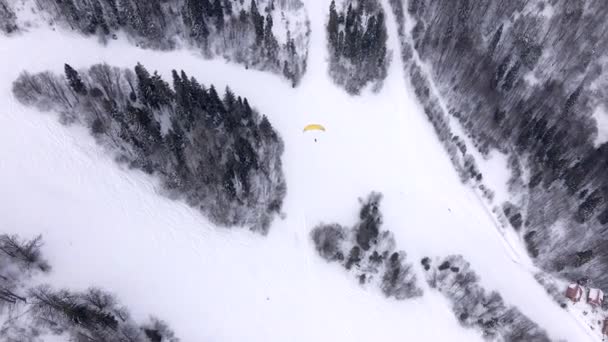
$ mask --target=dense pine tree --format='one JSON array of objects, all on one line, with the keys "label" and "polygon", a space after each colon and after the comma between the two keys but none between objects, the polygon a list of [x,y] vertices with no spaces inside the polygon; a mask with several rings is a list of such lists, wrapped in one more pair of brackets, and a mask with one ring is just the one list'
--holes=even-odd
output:
[{"label": "dense pine tree", "polygon": [[386,43],[387,37],[382,8],[375,0],[367,1],[347,0],[346,11],[337,12],[335,0],[331,2],[329,10],[329,17],[327,25],[327,36],[330,53],[330,75],[334,81],[345,88],[350,94],[358,94],[367,84],[373,84],[375,89],[379,88],[386,76],[388,65]]},{"label": "dense pine tree", "polygon": [[87,95],[87,89],[83,82],[82,81],[77,71],[73,69],[70,65],[66,63],[64,66],[65,74],[69,84],[72,89],[78,94],[83,95]]}]

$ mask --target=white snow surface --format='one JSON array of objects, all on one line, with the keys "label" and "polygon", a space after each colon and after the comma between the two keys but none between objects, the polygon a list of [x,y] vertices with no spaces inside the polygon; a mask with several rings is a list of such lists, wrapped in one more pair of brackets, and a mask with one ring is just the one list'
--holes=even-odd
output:
[{"label": "white snow surface", "polygon": [[604,143],[608,140],[608,113],[604,105],[600,105],[596,107],[593,113],[593,117],[596,121],[598,134],[597,135],[594,142],[595,147],[597,147]]},{"label": "white snow surface", "polygon": [[[480,341],[478,331],[461,328],[442,295],[425,286],[419,261],[423,257],[459,253],[469,260],[486,288],[498,290],[509,304],[515,305],[556,339],[585,342],[591,338],[586,329],[552,301],[528,270],[520,265],[494,227],[494,222],[471,189],[462,185],[406,81],[400,59],[394,57],[382,93],[351,97],[328,79],[324,24],[330,0],[306,1],[312,27],[308,72],[296,90],[278,77],[217,60],[203,60],[186,51],[165,53],[137,49],[123,40],[113,41],[108,46],[65,32],[36,29],[13,38],[0,37],[0,185],[0,229],[25,236],[44,234],[44,252],[53,268],[47,280],[56,286],[82,289],[95,284],[116,293],[140,320],[153,313],[167,321],[184,341]],[[276,220],[266,238],[244,230],[213,227],[197,210],[158,195],[156,181],[140,172],[117,165],[83,128],[62,126],[53,113],[42,113],[19,104],[11,95],[11,83],[22,70],[62,72],[65,61],[78,68],[101,62],[132,68],[138,61],[169,79],[171,68],[182,69],[205,84],[214,83],[218,89],[228,85],[268,117],[285,140],[284,166],[289,190],[284,204],[285,220]],[[359,205],[357,199],[375,190],[383,193],[384,227],[393,231],[399,248],[406,250],[426,292],[421,299],[399,301],[385,299],[377,288],[363,288],[337,265],[324,262],[315,252],[308,232],[320,222],[355,223]],[[394,21],[388,4],[384,2],[391,50],[399,52]],[[310,135],[301,133],[307,123],[322,123],[327,129],[326,134]]]}]

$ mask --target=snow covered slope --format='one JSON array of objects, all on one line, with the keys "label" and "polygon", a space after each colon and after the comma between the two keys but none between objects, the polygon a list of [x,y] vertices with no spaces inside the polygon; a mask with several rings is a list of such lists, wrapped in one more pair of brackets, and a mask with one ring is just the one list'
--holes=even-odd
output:
[{"label": "snow covered slope", "polygon": [[[394,231],[398,246],[406,250],[421,275],[420,259],[425,256],[463,254],[480,276],[483,286],[500,291],[505,300],[544,327],[555,340],[584,341],[592,338],[568,313],[557,306],[517,259],[494,228],[494,222],[470,190],[461,184],[431,127],[406,84],[399,59],[394,58],[381,94],[351,97],[334,85],[327,76],[324,21],[330,1],[308,1],[312,30],[308,72],[297,89],[273,76],[217,61],[203,61],[187,51],[167,53],[139,50],[120,40],[105,47],[68,33],[38,30],[11,38],[0,37],[0,55],[5,57],[0,70],[0,228],[27,236],[42,232],[46,242],[44,251],[54,268],[50,278],[53,285],[83,288],[96,284],[116,293],[138,318],[154,313],[166,319],[183,341],[395,341],[482,340],[476,331],[461,328],[444,298],[421,282],[426,294],[420,299],[399,302],[385,299],[380,292],[364,291],[335,265],[328,264],[316,255],[308,234],[319,221],[353,223],[358,209],[357,199],[373,190],[384,193],[383,210],[386,226]],[[55,116],[24,108],[10,94],[11,83],[21,70],[61,72],[65,61],[78,68],[103,61],[121,67],[132,67],[138,60],[168,78],[172,68],[182,68],[202,81],[230,87],[249,98],[269,118],[285,140],[285,172],[288,183],[284,220],[275,222],[266,238],[240,230],[226,230],[213,227],[195,210],[156,194],[154,179],[116,165],[82,128],[61,126]],[[319,122],[327,128],[327,133],[314,136],[301,133],[305,124]],[[394,23],[386,4],[389,45],[398,52]]]}]

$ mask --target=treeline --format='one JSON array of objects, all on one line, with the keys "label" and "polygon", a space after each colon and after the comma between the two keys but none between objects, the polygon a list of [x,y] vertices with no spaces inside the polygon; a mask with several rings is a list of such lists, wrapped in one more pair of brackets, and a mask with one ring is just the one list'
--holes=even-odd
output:
[{"label": "treeline", "polygon": [[422,259],[421,263],[425,270],[426,280],[430,287],[438,290],[450,301],[454,313],[463,326],[480,330],[484,338],[488,340],[513,341],[551,341],[544,330],[522,313],[515,307],[506,304],[499,293],[493,291],[488,293],[479,283],[479,279],[475,272],[470,268],[470,264],[459,255],[454,255],[443,258],[438,258],[433,260],[427,257]]},{"label": "treeline", "polygon": [[[443,109],[440,104],[440,100],[432,90],[430,85],[421,68],[417,63],[410,63],[405,72],[409,71],[409,78],[414,89],[414,92],[421,103],[425,114],[433,126],[437,136],[447,152],[452,164],[463,182],[473,182],[483,187],[481,183],[483,176],[479,170],[474,158],[468,151],[465,143],[462,138],[454,134],[450,127],[448,114]],[[486,196],[490,198],[494,195],[489,191]]]},{"label": "treeline", "polygon": [[123,32],[137,45],[146,48],[169,50],[174,49],[184,44],[201,50],[206,57],[222,57],[245,66],[282,75],[297,85],[305,71],[308,49],[309,27],[306,11],[300,0],[179,0],[175,1],[153,0],[52,0],[37,3],[40,9],[50,14],[55,22],[87,35],[97,35],[107,40]]},{"label": "treeline", "polygon": [[608,145],[594,142],[598,132],[593,117],[594,112],[607,104],[605,66],[608,44],[608,38],[604,33],[608,24],[602,18],[608,15],[608,4],[602,1],[571,1],[567,2],[519,1],[500,3],[491,1],[471,2],[463,0],[444,2],[408,1],[404,8],[416,22],[410,33],[416,53],[430,68],[432,78],[451,116],[457,119],[480,151],[487,155],[493,148],[508,155],[512,174],[509,186],[513,196],[510,204],[504,205],[505,213],[513,226],[519,229],[530,253],[542,268],[562,275],[574,281],[586,277],[598,287],[608,287],[608,249],[605,244],[608,239],[608,177],[604,171],[606,165]]},{"label": "treeline", "polygon": [[406,32],[406,14],[403,0],[390,0],[389,2],[397,23],[397,29],[405,74],[423,108],[424,112],[431,123],[451,162],[463,183],[469,183],[479,189],[484,197],[490,201],[494,199],[494,192],[483,183],[483,175],[479,169],[476,160],[468,149],[464,139],[454,133],[450,121],[451,115],[442,106],[442,100],[433,88],[422,67],[412,58],[414,53],[409,36]]},{"label": "treeline", "polygon": [[375,91],[379,90],[387,75],[387,71],[390,60],[386,45],[387,36],[384,13],[381,6],[377,0],[346,0],[341,8],[336,8],[335,0],[331,1],[329,12],[329,17],[327,25],[327,36],[330,55],[329,68],[329,73],[333,80],[351,94],[359,94],[364,87],[371,84]]},{"label": "treeline", "polygon": [[235,95],[228,87],[221,98],[213,85],[208,88],[183,72],[172,71],[173,87],[157,73],[150,73],[139,63],[133,71],[99,64],[78,72],[66,63],[64,77],[47,72],[35,74],[23,72],[13,85],[13,93],[19,101],[45,111],[52,110],[60,113],[62,122],[80,124],[88,127],[98,143],[117,155],[117,160],[160,178],[169,195],[186,199],[191,206],[199,209],[216,224],[226,226],[246,226],[255,231],[266,233],[275,215],[280,213],[286,190],[281,161],[283,142],[266,117],[258,114],[250,105],[247,99]]},{"label": "treeline", "polygon": [[359,220],[352,228],[344,227],[338,224],[322,224],[311,231],[311,237],[320,256],[329,262],[337,262],[349,272],[353,274],[361,285],[372,284],[380,289],[386,297],[391,297],[401,300],[421,296],[423,291],[416,285],[416,278],[411,264],[406,261],[406,253],[397,249],[392,233],[381,229],[382,217],[379,207],[381,199],[381,194],[372,192],[362,204],[359,214]]},{"label": "treeline", "polygon": [[130,316],[128,309],[121,305],[113,295],[99,288],[91,288],[83,292],[77,292],[65,289],[56,290],[48,285],[33,286],[33,277],[50,272],[50,267],[41,254],[42,239],[40,235],[30,240],[23,240],[14,235],[0,234],[0,324],[0,341],[40,341],[40,335],[57,335],[73,341],[159,342],[179,342],[167,324],[152,316],[147,323],[137,324]]}]

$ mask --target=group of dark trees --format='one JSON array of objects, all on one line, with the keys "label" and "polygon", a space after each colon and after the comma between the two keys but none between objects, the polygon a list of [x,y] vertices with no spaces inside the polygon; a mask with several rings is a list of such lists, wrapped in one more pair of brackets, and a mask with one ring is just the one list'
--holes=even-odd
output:
[{"label": "group of dark trees", "polygon": [[24,240],[15,235],[10,235],[2,233],[0,237],[0,318],[0,341],[38,341],[34,338],[43,332],[35,324],[31,324],[24,319],[19,319],[22,315],[23,310],[29,301],[28,290],[33,278],[38,275],[47,273],[51,270],[48,263],[42,256],[40,250],[42,243],[41,235],[28,240]]},{"label": "group of dark trees", "polygon": [[[399,0],[391,0],[403,34],[411,38],[414,46],[408,46],[407,39],[402,39],[402,54],[420,99],[430,94],[422,79],[428,77],[435,85],[449,112],[441,114],[458,120],[477,148],[487,155],[493,148],[508,155],[512,174],[510,185],[514,200],[503,207],[510,223],[517,228],[538,265],[573,280],[588,278],[595,286],[608,287],[608,181],[608,174],[603,172],[608,164],[608,144],[595,142],[598,131],[592,115],[597,109],[606,106],[608,98],[605,73],[608,50],[607,22],[603,19],[608,13],[608,3],[599,0],[583,1],[532,1],[522,0],[505,2],[460,0],[443,2],[420,0],[403,3]],[[430,67],[430,75],[423,74],[411,57],[414,52]],[[412,32],[404,32],[406,12],[414,20]]]},{"label": "group of dark trees", "polygon": [[312,230],[311,237],[320,256],[329,262],[336,262],[355,275],[361,285],[372,283],[379,287],[386,297],[392,297],[401,300],[422,295],[422,290],[416,285],[416,277],[412,269],[412,265],[406,261],[406,253],[395,249],[395,242],[391,232],[381,230],[382,216],[379,207],[382,195],[378,193],[371,193],[366,200],[362,202],[362,207],[359,213],[359,221],[351,228],[344,227],[338,224],[323,224]]},{"label": "group of dark trees", "polygon": [[332,0],[329,11],[329,17],[327,25],[327,33],[328,45],[330,53],[329,70],[330,75],[337,84],[343,87],[351,94],[358,94],[367,84],[372,84],[375,90],[379,89],[387,75],[387,71],[390,60],[386,45],[387,35],[383,9],[377,0],[346,0],[341,8],[336,8],[335,0]]},{"label": "group of dark trees", "polygon": [[126,308],[120,304],[112,294],[97,288],[91,288],[83,292],[76,292],[68,290],[54,290],[48,285],[39,285],[32,288],[33,276],[50,272],[50,267],[41,254],[42,241],[41,236],[28,240],[22,240],[17,236],[0,234],[0,315],[7,315],[0,325],[0,341],[26,341],[31,342],[40,341],[39,336],[49,334],[60,335],[75,341],[161,342],[179,342],[174,334],[164,322],[153,317],[146,323],[140,325],[134,322]]},{"label": "group of dark trees", "polygon": [[[220,56],[252,68],[270,71],[282,75],[291,81],[295,87],[306,70],[309,29],[305,10],[300,0],[179,0],[175,1],[153,0],[52,0],[37,3],[40,8],[51,15],[56,22],[87,35],[98,35],[105,40],[115,36],[120,32],[124,32],[131,41],[142,47],[167,50],[176,48],[184,42],[189,46],[201,49],[204,55],[208,57]],[[276,31],[286,31],[279,37],[287,37],[282,41],[278,41]],[[2,2],[0,2],[0,18],[2,15]]]},{"label": "group of dark trees", "polygon": [[112,294],[97,288],[90,288],[82,292],[77,292],[64,289],[56,291],[47,285],[41,285],[30,290],[28,294],[28,312],[34,319],[35,324],[48,330],[57,335],[67,335],[76,341],[106,341],[129,342],[178,342],[179,340],[166,324],[165,322],[153,317],[146,323],[139,325],[131,318],[128,310],[118,302]]},{"label": "group of dark trees", "polygon": [[8,4],[5,0],[0,0],[0,31],[8,34],[13,32],[17,30],[18,28],[16,24],[16,16],[12,8]]},{"label": "group of dark trees", "polygon": [[266,233],[274,216],[280,212],[286,188],[281,161],[283,142],[266,117],[258,114],[250,105],[247,99],[236,95],[227,87],[222,99],[212,84],[208,89],[191,76],[173,70],[173,88],[155,72],[151,74],[139,63],[133,71],[99,64],[78,72],[66,63],[64,76],[44,72],[37,74],[24,73],[13,83],[13,93],[21,103],[35,106],[41,110],[53,110],[60,113],[64,123],[76,122],[88,127],[98,142],[117,155],[117,159],[135,168],[159,177],[170,195],[185,198],[190,205],[199,209],[215,223],[226,226],[247,226],[256,231]]},{"label": "group of dark trees", "polygon": [[470,268],[470,264],[459,255],[454,255],[441,259],[422,258],[421,263],[425,270],[426,278],[430,287],[438,290],[451,302],[454,313],[462,325],[481,330],[484,337],[489,340],[514,341],[532,341],[541,342],[550,340],[545,331],[516,308],[506,304],[498,292],[493,291],[488,293],[479,283],[478,275]]}]

